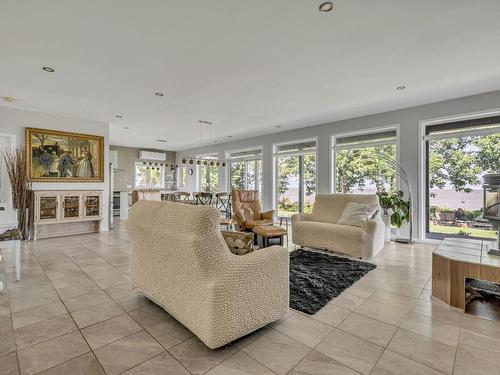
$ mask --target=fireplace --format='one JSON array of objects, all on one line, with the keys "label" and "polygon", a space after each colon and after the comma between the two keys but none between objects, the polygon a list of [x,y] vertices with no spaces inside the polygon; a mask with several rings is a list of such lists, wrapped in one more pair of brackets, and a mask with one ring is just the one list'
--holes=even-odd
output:
[{"label": "fireplace", "polygon": [[465,281],[465,312],[471,314],[482,317],[489,320],[500,321],[500,284],[495,282],[466,278]]}]

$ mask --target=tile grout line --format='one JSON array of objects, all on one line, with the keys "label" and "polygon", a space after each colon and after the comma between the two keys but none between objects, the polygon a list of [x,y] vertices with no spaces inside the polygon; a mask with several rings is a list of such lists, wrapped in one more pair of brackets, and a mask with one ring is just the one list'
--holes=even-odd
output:
[{"label": "tile grout line", "polygon": [[[87,340],[79,328],[70,312],[64,302],[61,298],[53,284],[52,280],[48,277],[45,271],[39,261],[37,257],[33,254],[40,267],[41,268],[43,273],[48,280],[49,282],[52,286],[60,301],[73,321],[80,335],[83,339],[84,340],[93,356],[96,358],[97,362],[102,369],[105,374],[104,367],[95,355],[92,349]],[[79,356],[71,358],[67,361],[68,362],[79,357]],[[52,367],[55,367],[65,362],[62,362]],[[45,370],[39,371],[41,372],[46,370],[48,369],[43,369]],[[65,335],[61,335],[60,337],[61,337]]]},{"label": "tile grout line", "polygon": [[[14,342],[14,346],[16,361],[16,363],[19,374],[21,374],[21,371],[18,351],[17,348],[17,341],[15,337],[14,329],[13,324],[12,314],[10,302],[9,294],[7,286],[7,278],[5,272],[5,263],[4,258],[2,251],[4,249],[0,249],[0,268],[2,272],[2,278],[5,282],[5,294],[8,302],[10,322],[11,329]],[[22,257],[22,250],[21,248],[20,257],[21,259]],[[8,353],[3,356],[6,356],[10,354],[11,353]]]},{"label": "tile grout line", "polygon": [[[84,329],[101,323],[112,319],[117,317],[117,316],[106,319],[100,322],[84,327],[81,330],[75,322],[75,324],[89,347],[92,353],[105,373],[107,373],[104,369],[104,367],[95,353],[95,351],[108,345],[110,345],[125,338],[133,335],[143,331],[160,345],[164,350],[166,352],[170,355],[184,368],[190,373],[192,373],[186,369],[182,363],[178,361],[176,357],[171,354],[155,337],[148,332],[146,328],[141,325],[130,313],[137,310],[141,309],[142,307],[128,311],[123,308],[119,303],[107,293],[105,289],[96,284],[99,288],[102,291],[114,302],[116,303],[123,309],[124,313],[119,315],[118,316],[127,315],[138,324],[141,328],[141,330],[137,331],[106,344],[94,349],[90,346],[82,331]],[[163,353],[158,353],[158,354],[139,363],[128,369],[123,372],[125,372],[142,364]],[[81,269],[78,265],[75,264],[87,277],[95,283],[95,281],[89,277],[87,273]],[[112,269],[116,269],[118,267],[109,263],[112,267]],[[75,312],[85,310],[85,309],[75,311]],[[92,250],[88,249],[93,253],[95,254]],[[187,339],[181,342],[189,340]],[[105,263],[107,261],[104,259]],[[60,301],[64,304],[62,300]],[[129,254],[123,253],[127,255]]]},{"label": "tile grout line", "polygon": [[[96,360],[99,364],[104,373],[108,373],[105,370],[103,365],[95,353],[95,350],[91,347],[82,331],[78,326],[63,300],[60,297],[58,292],[57,294],[57,290],[54,286],[51,279],[49,279],[45,272],[45,271],[37,259],[37,261],[42,270],[44,274],[47,278],[54,289],[60,300],[68,312],[68,313],[72,319],[80,334],[83,338],[90,350],[90,351]],[[118,341],[126,337],[128,337],[136,333],[141,332],[139,331],[138,331],[131,334],[114,341],[105,345],[104,345],[96,349],[100,349],[100,348]],[[77,265],[70,259],[70,261],[78,267],[82,273],[83,273],[91,280],[95,283],[95,281],[91,279],[90,278],[87,273],[81,270],[81,268]],[[99,289],[101,289],[112,301],[117,302],[112,298],[105,292],[103,288],[96,284]],[[124,309],[125,313],[120,315],[119,316],[127,314],[132,320],[134,318],[130,316],[129,312]],[[65,363],[79,357],[74,357],[65,362],[62,363]],[[150,333],[145,330],[141,325],[141,329],[148,333],[149,334]],[[106,321],[114,318],[110,318],[105,320]],[[116,267],[112,265],[114,270]],[[55,367],[61,364],[61,363],[55,366],[53,367]],[[81,311],[79,310],[78,310],[74,312]],[[101,323],[102,322],[98,322],[97,324]],[[137,310],[136,308],[135,310],[131,310],[133,311]],[[80,309],[83,310],[85,309]],[[88,327],[83,327],[86,328]],[[44,371],[46,370],[41,370]]]}]

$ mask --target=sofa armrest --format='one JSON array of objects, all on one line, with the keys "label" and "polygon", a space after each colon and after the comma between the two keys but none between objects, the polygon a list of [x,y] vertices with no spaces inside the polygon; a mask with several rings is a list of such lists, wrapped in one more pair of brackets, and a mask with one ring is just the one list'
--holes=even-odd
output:
[{"label": "sofa armrest", "polygon": [[282,246],[275,245],[251,252],[241,256],[234,256],[224,275],[220,277],[214,287],[215,295],[226,303],[225,310],[229,311],[229,304],[233,310],[239,310],[242,315],[260,314],[261,311],[268,309],[272,310],[281,308],[288,309],[289,295],[289,252]]},{"label": "sofa armrest", "polygon": [[271,211],[262,212],[261,214],[261,218],[264,220],[274,220],[274,210],[269,210]]},{"label": "sofa armrest", "polygon": [[385,224],[379,215],[377,215],[374,219],[367,221],[365,225],[365,232],[367,232],[373,239],[377,234],[377,232],[381,232],[384,233],[385,231]]},{"label": "sofa armrest", "polygon": [[301,213],[299,214],[294,214],[291,216],[292,226],[295,222],[304,221],[311,221],[311,214],[307,213]]}]

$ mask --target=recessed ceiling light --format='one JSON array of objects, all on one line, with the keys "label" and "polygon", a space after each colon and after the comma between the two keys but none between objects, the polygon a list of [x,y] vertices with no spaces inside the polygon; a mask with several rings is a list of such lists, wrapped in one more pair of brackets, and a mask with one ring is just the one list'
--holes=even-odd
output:
[{"label": "recessed ceiling light", "polygon": [[11,103],[16,101],[16,99],[12,97],[5,96],[4,98],[3,96],[3,100],[6,102],[7,102]]},{"label": "recessed ceiling light", "polygon": [[55,72],[55,69],[50,67],[44,66],[46,67],[42,67],[42,70],[46,72],[52,73]]},{"label": "recessed ceiling light", "polygon": [[333,8],[333,3],[331,2],[322,2],[324,3],[320,4],[319,9],[320,12],[330,12]]},{"label": "recessed ceiling light", "polygon": [[122,119],[124,117],[121,115],[117,115],[119,114],[115,115],[115,119],[116,118]]},{"label": "recessed ceiling light", "polygon": [[164,96],[164,94],[160,92],[156,92],[155,95],[155,96],[162,97]]},{"label": "recessed ceiling light", "polygon": [[167,140],[163,139],[156,139],[157,142],[167,143]]},{"label": "recessed ceiling light", "polygon": [[400,91],[407,89],[406,88],[406,86],[402,85],[399,86],[395,88]]},{"label": "recessed ceiling light", "polygon": [[123,129],[127,130],[131,129],[129,127],[125,126],[124,125]]}]

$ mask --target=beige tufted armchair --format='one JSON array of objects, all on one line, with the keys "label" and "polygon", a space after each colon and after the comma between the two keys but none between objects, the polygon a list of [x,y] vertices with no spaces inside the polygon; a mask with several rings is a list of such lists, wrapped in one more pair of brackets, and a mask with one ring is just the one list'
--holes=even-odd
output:
[{"label": "beige tufted armchair", "polygon": [[141,200],[132,206],[126,225],[133,248],[131,261],[133,287],[161,306],[196,335],[210,348],[216,348],[224,345],[280,318],[287,312],[289,301],[289,254],[282,246],[273,246],[243,255],[235,255],[230,252],[219,230],[220,214],[214,207],[188,205],[180,203],[147,201]]},{"label": "beige tufted armchair", "polygon": [[241,231],[242,230],[251,230],[254,226],[263,225],[273,225],[273,218],[274,210],[262,212],[258,191],[254,190],[233,190],[231,197],[232,197],[232,208],[234,216]]}]

